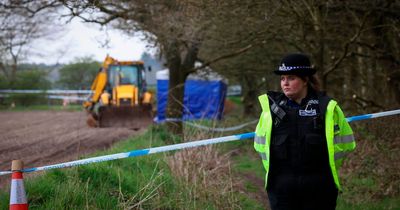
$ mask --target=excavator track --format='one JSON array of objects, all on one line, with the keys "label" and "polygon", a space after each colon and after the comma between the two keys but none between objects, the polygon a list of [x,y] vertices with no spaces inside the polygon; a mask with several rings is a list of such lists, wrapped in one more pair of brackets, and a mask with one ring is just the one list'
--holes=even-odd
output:
[{"label": "excavator track", "polygon": [[147,124],[151,123],[152,119],[152,106],[149,104],[146,104],[132,107],[128,106],[119,106],[121,107],[108,106],[100,107],[97,122],[98,127],[125,127],[133,129],[137,129],[142,128],[143,124]]}]

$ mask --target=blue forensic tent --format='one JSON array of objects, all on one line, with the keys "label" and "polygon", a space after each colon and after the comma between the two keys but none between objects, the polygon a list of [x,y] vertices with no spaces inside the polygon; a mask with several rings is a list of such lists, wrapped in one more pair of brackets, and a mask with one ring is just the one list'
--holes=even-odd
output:
[{"label": "blue forensic tent", "polygon": [[[213,77],[213,79],[207,78],[206,79],[194,76],[189,76],[185,83],[184,98],[184,111],[183,120],[204,119],[221,119],[222,117],[227,89],[227,86],[221,77]],[[168,94],[169,74],[169,69],[157,72],[156,79],[157,77],[157,115],[156,122],[163,122],[166,118],[166,110]]]}]

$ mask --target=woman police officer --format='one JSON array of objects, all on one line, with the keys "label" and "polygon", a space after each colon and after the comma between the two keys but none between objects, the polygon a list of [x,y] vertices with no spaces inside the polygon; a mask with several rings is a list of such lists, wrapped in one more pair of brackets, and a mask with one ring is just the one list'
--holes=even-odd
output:
[{"label": "woman police officer", "polygon": [[303,54],[296,53],[285,56],[282,60],[278,69],[274,73],[280,76],[280,82],[283,93],[272,92],[259,96],[262,112],[257,126],[254,145],[255,149],[260,155],[266,172],[265,184],[272,210],[293,209],[335,209],[338,192],[341,188],[338,175],[338,171],[343,162],[344,157],[355,148],[353,132],[337,102],[319,91],[318,81],[314,75],[316,71],[310,64],[309,58]]}]

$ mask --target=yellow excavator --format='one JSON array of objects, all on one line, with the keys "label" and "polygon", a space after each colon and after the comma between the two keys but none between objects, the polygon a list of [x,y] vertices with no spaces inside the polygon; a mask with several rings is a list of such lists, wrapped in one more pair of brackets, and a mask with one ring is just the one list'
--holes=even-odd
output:
[{"label": "yellow excavator", "polygon": [[102,65],[91,86],[92,93],[83,104],[84,108],[88,111],[89,115],[86,123],[91,127],[127,127],[137,129],[145,122],[151,121],[152,117],[152,100],[153,96],[150,92],[146,91],[146,87],[144,75],[145,70],[143,61],[119,61],[107,55]]}]

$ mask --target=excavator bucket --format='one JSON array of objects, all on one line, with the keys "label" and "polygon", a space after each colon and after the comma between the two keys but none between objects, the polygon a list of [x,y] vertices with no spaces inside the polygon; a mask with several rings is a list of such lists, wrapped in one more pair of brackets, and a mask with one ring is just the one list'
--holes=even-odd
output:
[{"label": "excavator bucket", "polygon": [[95,116],[91,113],[90,112],[87,118],[87,121],[86,122],[89,127],[98,127],[98,120],[96,116]]},{"label": "excavator bucket", "polygon": [[108,106],[100,107],[98,119],[97,118],[98,127],[125,127],[137,130],[138,129],[146,126],[147,125],[151,124],[152,120],[152,106],[149,104],[143,104],[143,105],[131,107],[132,106],[122,106],[118,107],[112,106]]},{"label": "excavator bucket", "polygon": [[107,56],[103,63],[103,65],[96,76],[91,87],[92,93],[83,105],[89,114],[87,121],[88,126],[93,127],[127,127],[133,129],[137,129],[147,127],[152,121],[152,106],[151,106],[153,94],[146,91],[145,72],[143,61],[119,61],[109,56]]}]

